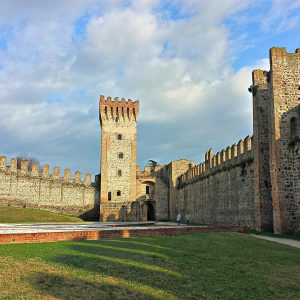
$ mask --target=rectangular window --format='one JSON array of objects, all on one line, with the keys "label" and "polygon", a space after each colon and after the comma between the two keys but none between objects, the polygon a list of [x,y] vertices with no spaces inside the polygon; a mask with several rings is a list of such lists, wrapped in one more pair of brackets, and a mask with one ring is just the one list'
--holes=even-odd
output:
[{"label": "rectangular window", "polygon": [[108,192],[108,201],[111,201],[111,192]]},{"label": "rectangular window", "polygon": [[150,193],[150,187],[148,186],[146,186],[146,194],[149,195]]}]

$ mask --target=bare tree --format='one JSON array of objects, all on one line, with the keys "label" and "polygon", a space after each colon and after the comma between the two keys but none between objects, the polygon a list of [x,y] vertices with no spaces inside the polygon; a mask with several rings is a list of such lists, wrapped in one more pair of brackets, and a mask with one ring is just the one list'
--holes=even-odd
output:
[{"label": "bare tree", "polygon": [[31,173],[32,169],[32,168],[34,164],[37,164],[40,171],[40,169],[41,169],[39,160],[34,157],[31,157],[27,155],[20,155],[16,157],[17,161],[17,169],[21,169],[21,162],[26,161],[30,162],[29,163],[29,167],[28,168]]}]

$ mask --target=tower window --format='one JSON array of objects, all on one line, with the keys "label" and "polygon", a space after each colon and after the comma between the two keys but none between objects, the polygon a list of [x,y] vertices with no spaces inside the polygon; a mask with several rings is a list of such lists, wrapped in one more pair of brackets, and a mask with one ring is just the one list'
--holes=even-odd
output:
[{"label": "tower window", "polygon": [[297,136],[297,121],[296,117],[292,117],[290,120],[290,138],[293,139]]},{"label": "tower window", "polygon": [[150,193],[150,188],[147,184],[146,189],[146,194],[149,195]]},{"label": "tower window", "polygon": [[122,171],[120,170],[118,170],[118,176],[121,177],[122,175]]},{"label": "tower window", "polygon": [[119,154],[118,152],[118,158],[123,159],[124,155],[121,151]]},{"label": "tower window", "polygon": [[122,140],[122,134],[118,134],[117,137],[118,140]]},{"label": "tower window", "polygon": [[115,119],[116,122],[119,122],[119,118],[117,116]]},{"label": "tower window", "polygon": [[121,196],[121,191],[119,189],[117,192],[117,196]]},{"label": "tower window", "polygon": [[111,201],[111,192],[108,192],[108,201]]}]

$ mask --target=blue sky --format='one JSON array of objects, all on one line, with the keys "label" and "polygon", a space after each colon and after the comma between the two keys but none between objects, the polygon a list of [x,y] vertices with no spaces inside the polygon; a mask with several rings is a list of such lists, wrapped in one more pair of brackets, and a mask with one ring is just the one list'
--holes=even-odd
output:
[{"label": "blue sky", "polygon": [[13,0],[0,2],[0,126],[1,154],[10,158],[22,154],[36,157],[42,163],[49,163],[51,168],[58,166],[95,174],[99,173],[100,159],[100,128],[98,114],[99,95],[140,100],[140,115],[138,123],[138,142],[137,149],[138,163],[143,167],[150,158],[162,164],[181,158],[202,161],[204,153],[211,147],[216,151],[220,150],[252,133],[252,100],[247,88],[251,83],[251,71],[257,68],[268,69],[268,50],[274,46],[286,47],[290,53],[300,46],[300,1],[241,0],[160,0],[105,0],[55,0],[49,1],[27,0]]}]

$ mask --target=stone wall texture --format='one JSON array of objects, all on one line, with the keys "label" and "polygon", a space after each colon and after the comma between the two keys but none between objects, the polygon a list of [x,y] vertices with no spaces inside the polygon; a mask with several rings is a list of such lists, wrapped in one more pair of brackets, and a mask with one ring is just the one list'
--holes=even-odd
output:
[{"label": "stone wall texture", "polygon": [[287,53],[285,48],[272,48],[270,51],[270,62],[271,68],[269,76],[268,87],[271,98],[271,103],[270,116],[271,120],[270,133],[270,167],[272,190],[273,212],[274,232],[291,232],[300,231],[300,201],[299,184],[300,176],[298,146],[300,138],[300,48],[296,49],[296,53]]},{"label": "stone wall texture", "polygon": [[[131,201],[135,201],[136,197],[136,125],[139,109],[139,101],[134,101],[122,99],[120,102],[117,97],[112,101],[110,97],[106,99],[100,95],[99,111],[101,130],[101,204],[106,204],[109,202],[117,202],[121,203]],[[102,210],[107,206],[103,205],[100,212],[101,219],[105,220],[102,216],[109,214]]]},{"label": "stone wall texture", "polygon": [[82,182],[80,172],[76,170],[74,179],[70,179],[70,169],[64,170],[64,177],[60,177],[60,169],[55,167],[53,174],[49,174],[49,165],[43,166],[43,171],[39,173],[38,165],[33,165],[31,173],[28,170],[28,161],[21,162],[21,170],[17,169],[17,159],[11,159],[9,168],[7,165],[7,158],[1,155],[0,160],[0,205],[10,205],[34,208],[63,213],[71,214],[89,219],[97,219],[99,214],[99,194],[96,189],[91,183],[91,176],[88,172]]},{"label": "stone wall texture", "polygon": [[191,222],[210,225],[217,224],[227,225],[232,224],[249,226],[253,228],[255,222],[253,188],[253,153],[251,143],[251,138],[246,137],[244,141],[241,140],[238,144],[221,151],[214,155],[211,149],[206,153],[204,162],[191,168],[179,177],[178,186],[178,202],[174,205],[178,207],[177,211],[183,214],[183,220],[188,213]]}]

